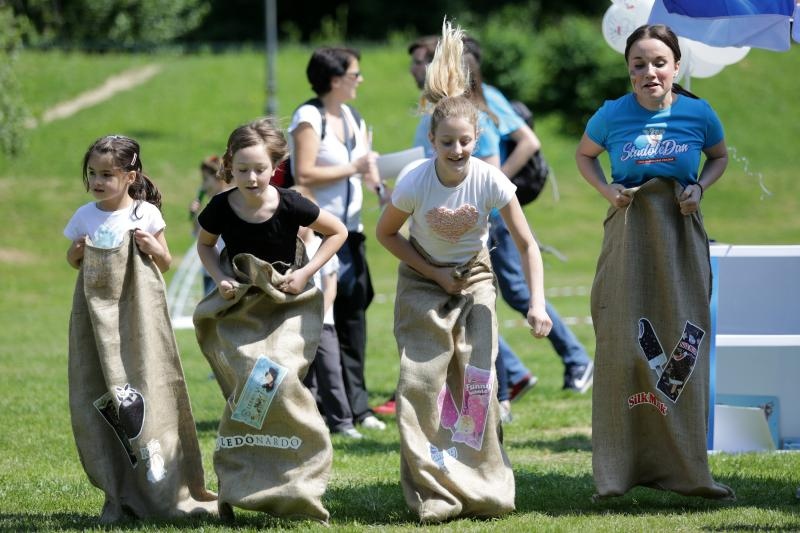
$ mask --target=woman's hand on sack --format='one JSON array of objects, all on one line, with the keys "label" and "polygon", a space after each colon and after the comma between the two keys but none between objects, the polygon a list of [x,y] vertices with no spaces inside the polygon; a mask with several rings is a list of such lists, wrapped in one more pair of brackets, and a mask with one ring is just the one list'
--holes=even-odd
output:
[{"label": "woman's hand on sack", "polygon": [[690,184],[686,186],[678,197],[679,206],[682,215],[689,215],[697,211],[698,211],[703,192],[701,187],[696,184]]},{"label": "woman's hand on sack", "polygon": [[543,306],[541,307],[531,306],[528,311],[527,320],[531,328],[531,333],[534,337],[539,338],[545,337],[550,333],[552,326],[552,321]]},{"label": "woman's hand on sack", "polygon": [[632,198],[624,193],[625,189],[623,185],[615,183],[611,183],[604,189],[603,194],[613,207],[620,208],[628,206],[631,202]]},{"label": "woman's hand on sack", "polygon": [[288,273],[287,274],[282,283],[278,285],[278,289],[288,294],[299,294],[304,290],[308,283],[310,278],[302,268]]},{"label": "woman's hand on sack", "polygon": [[239,283],[232,279],[227,278],[220,281],[218,285],[218,291],[221,296],[225,299],[231,299],[234,297],[239,286]]},{"label": "woman's hand on sack", "polygon": [[456,295],[460,294],[466,285],[466,279],[453,277],[454,271],[452,267],[437,267],[432,271],[431,279],[437,283],[445,292],[452,295]]}]

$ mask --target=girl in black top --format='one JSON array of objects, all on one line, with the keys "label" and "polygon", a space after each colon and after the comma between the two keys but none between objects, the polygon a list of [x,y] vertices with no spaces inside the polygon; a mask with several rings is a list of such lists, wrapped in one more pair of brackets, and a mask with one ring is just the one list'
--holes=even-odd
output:
[{"label": "girl in black top", "polygon": [[228,300],[234,296],[238,283],[220,267],[220,255],[215,246],[219,237],[223,237],[230,260],[240,253],[247,253],[271,263],[284,274],[294,263],[296,250],[296,236],[300,226],[308,227],[323,236],[323,243],[307,264],[288,273],[285,280],[278,288],[286,293],[299,294],[315,274],[343,244],[347,234],[345,226],[335,217],[295,192],[270,185],[270,180],[277,166],[287,155],[287,143],[282,133],[271,120],[264,118],[239,127],[230,135],[220,171],[224,180],[236,186],[214,197],[199,216],[198,253],[204,266],[214,280],[221,295]]}]

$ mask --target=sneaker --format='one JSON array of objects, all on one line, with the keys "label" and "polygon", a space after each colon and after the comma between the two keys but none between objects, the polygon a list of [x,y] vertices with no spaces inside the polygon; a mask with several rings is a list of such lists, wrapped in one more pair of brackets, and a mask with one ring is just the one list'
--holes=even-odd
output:
[{"label": "sneaker", "polygon": [[384,430],[386,429],[386,424],[374,416],[373,415],[369,415],[361,421],[361,426],[367,429]]},{"label": "sneaker", "polygon": [[336,433],[341,435],[350,439],[362,439],[363,435],[359,431],[353,427],[336,432]]},{"label": "sneaker", "polygon": [[500,415],[501,423],[507,424],[512,422],[513,418],[511,411],[510,400],[504,400],[499,402],[500,406]]},{"label": "sneaker", "polygon": [[572,390],[580,393],[584,393],[593,385],[593,362],[590,361],[587,365],[575,365],[567,369],[565,373],[564,390]]},{"label": "sneaker", "polygon": [[389,399],[384,403],[373,408],[373,410],[376,414],[385,415],[396,415],[396,403],[394,399]]},{"label": "sneaker", "polygon": [[529,391],[535,387],[538,382],[538,378],[529,373],[523,379],[512,385],[509,391],[509,399],[512,403],[518,400]]}]

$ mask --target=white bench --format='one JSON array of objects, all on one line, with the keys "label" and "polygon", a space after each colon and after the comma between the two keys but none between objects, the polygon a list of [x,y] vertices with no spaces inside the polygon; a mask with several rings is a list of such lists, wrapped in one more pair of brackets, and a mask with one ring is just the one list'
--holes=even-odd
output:
[{"label": "white bench", "polygon": [[[778,398],[779,415],[778,419],[779,437],[782,441],[788,438],[800,438],[800,342],[800,245],[777,246],[711,245],[712,266],[716,274],[712,307],[716,304],[715,337],[715,372],[712,377],[716,394],[774,396]],[[714,429],[712,420],[710,442]]]}]

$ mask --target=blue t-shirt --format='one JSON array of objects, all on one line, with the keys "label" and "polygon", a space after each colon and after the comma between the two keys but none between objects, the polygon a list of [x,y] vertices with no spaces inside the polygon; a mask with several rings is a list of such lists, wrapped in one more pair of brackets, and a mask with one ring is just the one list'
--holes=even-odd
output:
[{"label": "blue t-shirt", "polygon": [[[516,114],[508,101],[498,89],[486,84],[482,84],[485,99],[488,107],[498,120],[497,124],[485,113],[480,113],[478,127],[478,139],[472,155],[479,158],[483,158],[498,155],[502,164],[507,156],[504,142],[512,132],[524,125],[523,119]],[[426,157],[431,157],[435,154],[428,137],[430,126],[431,114],[424,114],[421,118],[414,135],[413,145],[424,147]]]},{"label": "blue t-shirt", "polygon": [[613,182],[629,187],[638,186],[654,177],[669,177],[685,185],[696,182],[701,158],[702,150],[718,144],[724,137],[722,125],[716,114],[706,101],[681,95],[666,109],[655,111],[647,110],[637,102],[633,93],[629,93],[619,99],[606,101],[587,123],[586,134],[593,141],[604,148],[609,154]]}]

